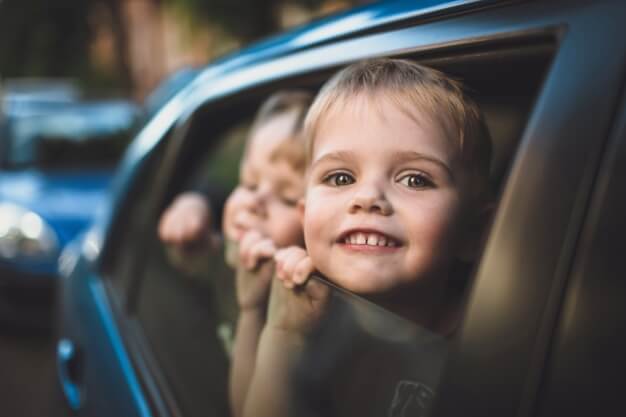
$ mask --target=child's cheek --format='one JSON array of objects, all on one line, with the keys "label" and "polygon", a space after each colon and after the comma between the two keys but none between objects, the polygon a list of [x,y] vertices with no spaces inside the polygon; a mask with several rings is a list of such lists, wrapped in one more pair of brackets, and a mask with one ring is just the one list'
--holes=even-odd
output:
[{"label": "child's cheek", "polygon": [[426,241],[423,246],[430,248],[437,257],[450,258],[454,258],[460,238],[464,233],[462,225],[462,221],[465,214],[461,209],[456,200],[450,200],[438,205],[434,207],[430,210],[430,220],[422,224],[422,236]]},{"label": "child's cheek", "polygon": [[306,204],[303,220],[304,233],[306,248],[315,265],[319,268],[323,262],[324,258],[327,257],[327,251],[331,248],[327,248],[326,245],[329,240],[329,229],[332,228],[332,220],[326,217],[324,207],[323,200],[316,200],[314,198]]},{"label": "child's cheek", "polygon": [[275,210],[268,226],[268,233],[278,247],[284,247],[294,245],[303,245],[303,234],[302,225],[299,214],[296,207],[290,207],[288,208],[278,208]]}]

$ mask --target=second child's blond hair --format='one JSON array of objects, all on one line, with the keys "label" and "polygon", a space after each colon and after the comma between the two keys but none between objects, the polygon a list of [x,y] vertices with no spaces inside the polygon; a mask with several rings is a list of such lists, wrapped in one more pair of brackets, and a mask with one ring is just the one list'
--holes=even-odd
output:
[{"label": "second child's blond hair", "polygon": [[388,99],[401,111],[418,123],[428,121],[437,125],[443,132],[445,137],[456,142],[466,165],[475,179],[479,189],[479,193],[488,192],[489,176],[489,167],[491,156],[491,139],[482,115],[477,104],[464,91],[461,83],[450,78],[441,72],[407,60],[395,59],[374,59],[353,64],[336,73],[322,88],[308,111],[304,123],[307,159],[310,163],[316,136],[320,126],[329,114],[350,105],[350,100],[358,96],[370,97],[377,101]]},{"label": "second child's blond hair", "polygon": [[275,117],[291,114],[293,122],[289,131],[285,141],[276,148],[271,156],[271,160],[285,160],[297,171],[303,172],[305,167],[305,145],[301,134],[304,118],[311,103],[313,97],[309,92],[302,90],[286,90],[275,93],[265,100],[257,112],[250,131],[250,135],[260,128]]}]

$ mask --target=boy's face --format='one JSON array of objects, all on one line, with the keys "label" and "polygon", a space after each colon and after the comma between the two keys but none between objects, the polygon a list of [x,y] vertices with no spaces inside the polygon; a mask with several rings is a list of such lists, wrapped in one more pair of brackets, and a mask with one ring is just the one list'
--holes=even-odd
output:
[{"label": "boy's face", "polygon": [[307,190],[303,210],[306,247],[315,267],[338,285],[360,294],[381,294],[414,284],[429,285],[438,277],[445,276],[451,263],[462,249],[462,220],[467,214],[467,176],[462,168],[459,152],[455,143],[444,136],[434,124],[426,120],[418,124],[387,100],[372,102],[368,98],[357,97],[349,100],[346,105],[324,119],[316,136],[307,183]]},{"label": "boy's face", "polygon": [[297,209],[297,201],[303,196],[304,182],[303,174],[295,170],[286,160],[273,158],[276,149],[286,140],[290,140],[293,115],[286,114],[273,117],[261,125],[250,137],[247,144],[246,156],[241,165],[240,184],[230,195],[225,205],[223,228],[227,238],[237,241],[249,230],[254,229],[269,237],[279,247],[297,244],[302,242],[302,225]]}]

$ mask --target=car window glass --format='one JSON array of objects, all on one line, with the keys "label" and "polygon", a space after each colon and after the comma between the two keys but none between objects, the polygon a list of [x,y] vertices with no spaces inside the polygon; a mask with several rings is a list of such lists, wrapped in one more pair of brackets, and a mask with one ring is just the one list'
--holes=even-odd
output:
[{"label": "car window glass", "polygon": [[[305,348],[288,376],[290,383],[287,408],[290,415],[312,416],[427,416],[432,405],[440,375],[446,358],[450,338],[393,313],[375,304],[345,292],[318,277],[313,277],[314,283],[325,288],[327,298],[323,314],[304,342]],[[276,383],[276,389],[286,389]]]},{"label": "car window glass", "polygon": [[220,221],[223,199],[238,181],[239,164],[249,124],[247,121],[231,127],[218,138],[219,145],[211,149],[190,173],[181,191],[196,191],[210,200],[213,219],[211,237],[216,240],[210,248],[191,248],[183,253],[176,248],[163,244],[156,234],[156,225],[147,228],[143,238],[151,243],[147,259],[142,264],[140,292],[136,307],[137,320],[158,365],[184,414],[189,416],[218,415],[227,415],[229,410],[225,383],[229,369],[228,364],[237,312],[235,302],[232,272],[224,263],[224,252],[220,242]]},{"label": "car window glass", "polygon": [[164,144],[172,133],[168,132],[166,137],[148,157],[140,167],[140,171],[130,186],[130,191],[118,210],[126,215],[117,217],[118,221],[112,225],[111,241],[114,242],[104,263],[104,273],[116,299],[125,305],[131,287],[136,282],[137,267],[143,257],[143,249],[144,245],[143,231],[146,226],[146,219],[150,213],[150,205],[151,201],[149,196],[153,188],[145,186],[155,177],[157,171],[161,164],[165,148]]}]

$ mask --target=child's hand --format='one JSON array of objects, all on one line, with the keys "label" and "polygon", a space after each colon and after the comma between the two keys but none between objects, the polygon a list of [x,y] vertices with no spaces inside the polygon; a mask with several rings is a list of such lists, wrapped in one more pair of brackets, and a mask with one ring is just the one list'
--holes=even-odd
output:
[{"label": "child's hand", "polygon": [[304,249],[294,246],[285,249],[279,250],[274,257],[276,261],[276,279],[273,280],[270,298],[270,304],[268,314],[268,323],[278,329],[289,331],[303,335],[309,332],[318,322],[324,310],[329,294],[329,288],[322,283],[309,279],[309,275],[315,270],[307,253]]},{"label": "child's hand", "polygon": [[209,250],[213,251],[220,246],[218,240],[211,232],[212,215],[210,204],[206,197],[196,192],[184,192],[175,198],[169,207],[164,211],[159,220],[158,229],[159,238],[170,248],[178,252],[183,256],[186,254],[191,255]]},{"label": "child's hand", "polygon": [[266,306],[271,280],[274,273],[274,264],[273,257],[277,250],[272,240],[255,231],[249,231],[243,236],[239,246],[239,265],[236,276],[236,290],[239,307],[243,310],[263,308]]},{"label": "child's hand", "polygon": [[267,260],[272,260],[277,250],[272,240],[263,235],[259,232],[255,230],[250,230],[243,235],[239,245],[239,264],[245,269],[249,271],[255,271],[262,261]]}]

